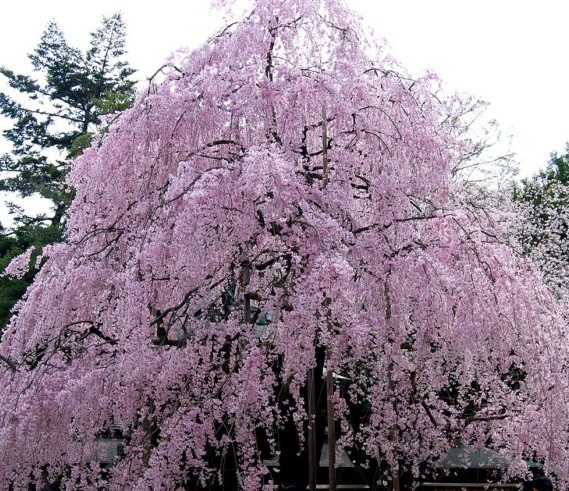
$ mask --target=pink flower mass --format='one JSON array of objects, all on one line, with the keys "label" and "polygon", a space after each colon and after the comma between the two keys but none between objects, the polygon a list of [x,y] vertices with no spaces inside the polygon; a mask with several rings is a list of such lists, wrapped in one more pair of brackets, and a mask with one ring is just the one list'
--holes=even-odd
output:
[{"label": "pink flower mass", "polygon": [[[43,252],[45,261],[0,343],[0,481],[10,489],[28,489],[28,483],[60,480],[63,489],[197,489],[223,478],[222,464],[233,461],[239,489],[261,490],[271,482],[263,453],[283,455],[281,430],[293,426],[304,448],[307,371],[320,365],[348,379],[347,389],[334,394],[340,446],[358,448],[372,460],[378,455],[385,469],[400,469],[415,473],[457,444],[491,448],[507,457],[513,474],[524,471],[523,459],[538,460],[561,482],[569,483],[569,413],[567,329],[565,311],[530,264],[507,245],[497,212],[469,205],[453,172],[475,146],[462,119],[466,105],[437,97],[440,82],[432,75],[414,79],[364,37],[359,20],[340,0],[257,0],[246,18],[227,27],[179,63],[165,66],[163,82],[151,82],[132,108],[124,112],[74,164],[68,182],[76,191],[68,220],[66,241]],[[105,469],[94,457],[98,442],[112,430],[120,433],[124,451]]]},{"label": "pink flower mass", "polygon": [[30,247],[24,252],[15,257],[4,271],[3,275],[10,276],[15,278],[19,278],[23,277],[26,272],[30,269],[30,262],[32,259],[32,255],[34,251],[34,247]]}]

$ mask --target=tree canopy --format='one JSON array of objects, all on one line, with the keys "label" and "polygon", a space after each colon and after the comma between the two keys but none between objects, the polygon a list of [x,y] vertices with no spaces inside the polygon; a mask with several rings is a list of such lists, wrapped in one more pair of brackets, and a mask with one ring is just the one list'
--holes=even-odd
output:
[{"label": "tree canopy", "polygon": [[567,293],[569,285],[569,214],[569,146],[567,152],[562,154],[553,153],[545,170],[540,171],[531,178],[523,180],[514,190],[514,200],[521,204],[522,218],[516,228],[518,236],[523,252],[532,258],[543,272],[548,282],[559,295]]},{"label": "tree canopy", "polygon": [[[452,174],[458,162],[473,151],[456,107],[437,98],[438,80],[431,75],[413,80],[378,48],[367,45],[357,17],[339,0],[257,0],[244,20],[228,26],[177,65],[167,65],[163,83],[153,83],[108,131],[101,132],[73,165],[67,182],[75,191],[64,241],[43,250],[43,265],[0,343],[0,393],[0,479],[19,490],[35,482],[59,480],[65,488],[146,489],[204,489],[222,478],[222,466],[235,467],[239,490],[271,489],[266,459],[287,457],[281,430],[292,427],[300,445],[305,444],[307,372],[316,367],[346,377],[348,388],[331,396],[340,430],[339,445],[378,459],[389,478],[404,470],[416,473],[457,444],[490,447],[507,457],[512,474],[527,471],[523,458],[538,459],[563,482],[568,482],[567,329],[562,310],[533,267],[504,244],[494,212],[466,206],[456,192]],[[96,462],[101,436],[119,430],[125,448],[109,469]],[[23,274],[30,259],[29,253],[11,263],[8,273]]]}]

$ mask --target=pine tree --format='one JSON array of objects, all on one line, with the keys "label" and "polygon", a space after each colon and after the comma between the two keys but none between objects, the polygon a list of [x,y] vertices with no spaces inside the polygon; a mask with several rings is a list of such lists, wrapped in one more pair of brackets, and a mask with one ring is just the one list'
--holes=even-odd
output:
[{"label": "pine tree", "polygon": [[68,44],[62,31],[54,21],[50,23],[41,38],[39,45],[29,57],[37,77],[17,74],[5,67],[0,68],[0,72],[16,94],[13,98],[6,93],[0,93],[0,113],[13,121],[12,127],[4,131],[4,136],[13,146],[12,152],[0,157],[0,171],[6,172],[10,176],[0,180],[0,191],[17,191],[24,197],[36,194],[53,202],[54,214],[49,217],[42,215],[41,220],[58,225],[64,216],[71,193],[63,185],[70,158],[78,155],[88,145],[93,128],[101,124],[101,117],[107,113],[123,109],[132,103],[134,91],[134,81],[130,78],[134,71],[124,59],[125,52],[125,26],[119,14],[104,18],[100,27],[91,34],[91,47],[84,53]]},{"label": "pine tree", "polygon": [[[93,132],[103,124],[103,117],[122,110],[131,105],[134,99],[135,82],[131,78],[134,71],[125,60],[125,26],[119,13],[104,18],[100,26],[91,35],[90,48],[84,52],[70,45],[56,22],[50,22],[33,54],[28,55],[35,75],[19,75],[5,67],[0,67],[0,72],[11,89],[0,93],[0,113],[12,121],[11,126],[2,133],[12,147],[11,152],[0,156],[0,191],[17,192],[21,197],[40,196],[52,202],[52,213],[30,216],[20,207],[10,204],[15,224],[10,237],[2,240],[11,247],[0,247],[0,267],[2,271],[13,255],[34,245],[38,251],[45,245],[61,239],[66,211],[72,196],[72,190],[64,184],[70,161],[89,146]],[[0,327],[4,324],[12,307],[32,277],[17,282],[4,278],[0,280],[4,300],[0,306]]]}]

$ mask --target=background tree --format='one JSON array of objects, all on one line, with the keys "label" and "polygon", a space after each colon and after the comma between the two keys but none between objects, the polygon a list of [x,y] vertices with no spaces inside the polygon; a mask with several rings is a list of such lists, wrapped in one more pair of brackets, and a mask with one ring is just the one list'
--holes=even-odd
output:
[{"label": "background tree", "polygon": [[[24,279],[16,279],[5,277],[0,277],[0,326],[5,326],[8,320],[10,312],[15,303],[23,294],[28,284]],[[3,227],[0,231],[1,234],[0,239],[0,269],[2,272],[14,257],[24,252],[29,246],[29,244],[22,248],[17,239],[11,236]]]},{"label": "background tree", "polygon": [[[70,208],[65,241],[43,250],[44,264],[0,344],[0,394],[0,478],[15,489],[27,487],[29,479],[61,480],[68,489],[206,489],[223,479],[222,467],[234,468],[235,488],[257,491],[270,482],[264,458],[277,455],[284,469],[274,479],[295,478],[284,464],[306,443],[306,373],[337,373],[350,380],[345,390],[330,394],[341,447],[381,461],[380,470],[396,490],[402,469],[418,475],[422,465],[440,457],[454,444],[489,446],[507,457],[513,473],[524,473],[523,457],[541,458],[562,483],[569,479],[564,463],[568,461],[567,324],[557,303],[530,265],[504,244],[494,212],[464,205],[453,183],[453,168],[474,150],[463,137],[459,113],[449,119],[448,106],[437,99],[438,81],[431,75],[413,80],[377,49],[373,58],[354,14],[339,0],[257,0],[247,17],[221,31],[177,66],[168,66],[164,83],[151,83],[146,94],[77,159],[67,181],[77,193]],[[103,471],[96,463],[99,438],[117,427],[123,433],[124,454]],[[24,273],[30,258],[29,252],[9,264],[9,273]]]},{"label": "background tree", "polygon": [[531,257],[541,269],[550,285],[559,294],[566,293],[569,283],[569,145],[566,153],[561,155],[556,153],[552,154],[546,169],[539,172],[531,178],[524,180],[514,188],[514,200],[522,205],[521,208],[523,219],[518,222],[517,233],[523,252]]},{"label": "background tree", "polygon": [[[12,126],[2,133],[12,147],[12,152],[0,156],[0,191],[17,192],[21,197],[40,196],[52,203],[52,214],[47,213],[32,217],[26,214],[25,209],[12,204],[11,208],[14,218],[13,234],[15,247],[2,248],[0,264],[7,264],[16,251],[24,250],[33,245],[39,250],[45,245],[61,239],[65,214],[73,192],[65,184],[65,177],[69,169],[69,162],[89,146],[93,131],[101,127],[103,117],[123,110],[132,104],[134,96],[134,81],[130,78],[134,72],[125,60],[125,28],[119,13],[104,19],[99,28],[91,34],[91,46],[85,53],[68,44],[63,33],[54,21],[49,24],[34,52],[29,56],[36,76],[17,74],[3,66],[0,70],[10,88],[10,93],[0,93],[0,113],[12,121]],[[16,284],[5,278],[0,280],[6,294],[0,307],[0,326],[4,324],[13,305],[25,289],[26,281],[20,279]]]}]

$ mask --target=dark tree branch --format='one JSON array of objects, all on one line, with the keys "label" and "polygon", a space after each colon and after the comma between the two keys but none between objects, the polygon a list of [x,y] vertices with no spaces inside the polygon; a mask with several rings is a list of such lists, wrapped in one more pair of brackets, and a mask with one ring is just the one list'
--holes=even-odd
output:
[{"label": "dark tree branch", "polygon": [[185,306],[189,299],[198,291],[198,286],[188,291],[180,303],[174,306],[169,308],[162,312],[151,322],[151,326],[159,324],[165,317],[171,313],[175,312]]},{"label": "dark tree branch", "polygon": [[10,359],[0,354],[0,361],[3,361],[12,371],[13,372],[17,372],[18,370],[17,365]]}]

